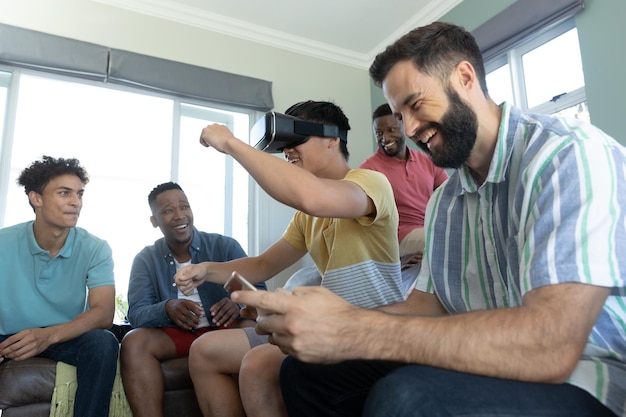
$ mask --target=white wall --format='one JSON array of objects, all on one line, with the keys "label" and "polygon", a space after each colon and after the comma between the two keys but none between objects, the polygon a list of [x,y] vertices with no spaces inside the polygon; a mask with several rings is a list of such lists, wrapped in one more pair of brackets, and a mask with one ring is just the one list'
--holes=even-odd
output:
[{"label": "white wall", "polygon": [[[110,47],[263,79],[273,83],[273,94],[276,111],[283,111],[293,103],[307,99],[332,101],[341,106],[350,120],[352,129],[349,135],[350,165],[355,167],[372,153],[374,149],[370,121],[371,110],[369,77],[366,69],[359,69],[326,61],[168,21],[135,13],[87,0],[0,0],[0,22],[56,35],[77,39]],[[274,202],[268,202],[265,194],[260,192],[257,206],[260,225],[269,225],[267,229],[260,230],[256,242],[251,242],[250,255],[255,255],[280,237],[290,218],[293,211]],[[278,283],[284,282],[289,273],[277,277]]]}]

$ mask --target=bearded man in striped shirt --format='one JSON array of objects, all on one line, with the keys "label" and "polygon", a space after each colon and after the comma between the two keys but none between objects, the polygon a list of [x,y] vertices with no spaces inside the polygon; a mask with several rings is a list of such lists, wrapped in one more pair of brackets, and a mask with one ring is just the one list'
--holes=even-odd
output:
[{"label": "bearded man in striped shirt", "polygon": [[270,334],[270,340],[291,355],[283,363],[280,376],[283,395],[290,416],[552,416],[626,416],[626,149],[596,127],[574,120],[522,112],[508,103],[498,105],[489,97],[481,53],[472,35],[456,25],[438,22],[409,32],[376,57],[369,73],[381,88],[395,116],[403,122],[405,134],[428,152],[437,166],[456,169],[447,182],[435,191],[426,209],[425,227],[426,247],[415,289],[405,302],[383,308],[387,312],[358,310],[321,288],[296,288],[291,296],[276,294],[234,294],[233,300],[274,312],[258,321],[257,330]]}]

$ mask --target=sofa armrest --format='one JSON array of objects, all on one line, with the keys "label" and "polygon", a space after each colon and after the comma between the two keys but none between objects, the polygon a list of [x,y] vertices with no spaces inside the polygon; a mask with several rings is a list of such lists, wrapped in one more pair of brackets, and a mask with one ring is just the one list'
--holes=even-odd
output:
[{"label": "sofa armrest", "polygon": [[21,361],[17,361],[13,360],[0,366],[0,405],[0,409],[22,406],[39,402],[50,403],[54,389],[56,370],[56,362],[52,360],[38,357],[34,357]]}]

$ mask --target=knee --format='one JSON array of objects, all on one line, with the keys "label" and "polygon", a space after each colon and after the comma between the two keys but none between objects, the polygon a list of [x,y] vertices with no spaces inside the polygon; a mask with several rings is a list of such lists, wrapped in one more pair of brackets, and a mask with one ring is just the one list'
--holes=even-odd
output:
[{"label": "knee", "polygon": [[[267,381],[270,376],[270,370],[271,364],[264,361],[262,356],[254,355],[254,350],[249,351],[243,358],[240,367],[239,380],[241,384],[245,384],[249,382],[255,384],[259,381]],[[275,369],[273,373],[278,373]]]},{"label": "knee", "polygon": [[[194,371],[202,369],[204,371],[206,371],[205,367],[213,362],[211,359],[212,355],[209,348],[208,350],[205,344],[203,338],[201,337],[192,342],[190,346],[188,357],[189,370],[193,377]],[[214,359],[219,360],[219,357]]]},{"label": "knee", "polygon": [[85,347],[88,351],[94,352],[101,357],[102,360],[111,359],[117,360],[120,345],[114,334],[107,330],[96,329],[98,330],[93,330],[85,334],[87,343]]},{"label": "knee", "polygon": [[133,366],[137,367],[156,366],[164,360],[176,357],[176,346],[172,339],[164,332],[160,329],[156,328],[138,328],[128,332],[122,340],[121,347],[120,358],[122,366]]},{"label": "knee", "polygon": [[224,359],[219,357],[218,353],[213,351],[211,343],[206,343],[205,337],[200,337],[191,343],[188,356],[188,363],[189,373],[194,383],[205,378],[213,377],[217,373],[221,373],[219,370],[223,363]]},{"label": "knee", "polygon": [[144,332],[142,328],[137,328],[139,329],[134,329],[127,333],[122,340],[120,347],[120,358],[122,365],[126,362],[130,362],[132,358],[137,356],[146,351],[146,339]]},{"label": "knee", "polygon": [[110,331],[97,329],[90,331],[82,335],[78,349],[77,361],[76,366],[81,368],[85,367],[88,369],[100,369],[100,372],[108,374],[112,373],[114,376],[119,352],[119,343],[116,337]]},{"label": "knee", "polygon": [[363,417],[373,416],[416,417],[438,414],[423,413],[423,410],[432,410],[428,403],[437,402],[436,397],[437,389],[430,389],[434,386],[424,381],[420,382],[422,378],[416,377],[419,373],[412,370],[407,366],[394,371],[377,381],[373,386],[368,395],[364,408]]},{"label": "knee", "polygon": [[[332,390],[328,390],[328,383],[334,384],[333,375],[325,374],[320,377],[318,370],[323,370],[324,365],[314,365],[305,363],[296,359],[291,356],[287,356],[283,361],[280,368],[279,379],[279,384],[282,396],[288,415],[348,415],[348,413],[339,412],[335,409],[336,403]],[[344,391],[339,395],[345,395]]]},{"label": "knee", "polygon": [[206,365],[217,364],[225,358],[229,352],[230,340],[222,337],[221,331],[215,331],[213,332],[209,332],[194,340],[190,346],[189,353],[189,359],[190,363],[194,363]]},{"label": "knee", "polygon": [[188,359],[190,367],[191,368],[193,363],[197,363],[202,360],[203,354],[203,350],[202,343],[200,339],[196,339],[191,343],[189,351]]}]

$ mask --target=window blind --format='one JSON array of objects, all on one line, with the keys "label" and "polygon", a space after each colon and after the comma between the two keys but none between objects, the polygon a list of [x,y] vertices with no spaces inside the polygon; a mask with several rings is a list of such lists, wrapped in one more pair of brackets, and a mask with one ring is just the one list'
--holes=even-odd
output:
[{"label": "window blind", "polygon": [[260,111],[270,111],[273,107],[272,84],[268,81],[130,52],[8,25],[0,24],[0,63],[10,65],[98,81],[132,86],[137,88],[161,92],[184,98],[192,98],[225,104]]},{"label": "window blind", "polygon": [[484,61],[488,61],[513,47],[518,43],[533,34],[548,28],[574,16],[584,8],[583,0],[519,0],[477,28],[472,32],[482,52]]}]

